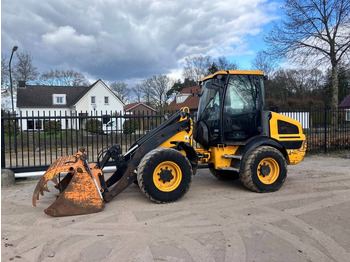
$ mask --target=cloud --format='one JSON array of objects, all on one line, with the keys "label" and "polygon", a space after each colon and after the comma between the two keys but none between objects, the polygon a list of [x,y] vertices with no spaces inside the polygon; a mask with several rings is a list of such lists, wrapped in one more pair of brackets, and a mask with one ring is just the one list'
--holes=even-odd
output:
[{"label": "cloud", "polygon": [[177,1],[154,1],[150,0],[122,1],[103,0],[97,1],[80,1],[76,0],[64,1],[53,0],[37,1],[3,0],[2,5],[2,52],[8,53],[15,44],[19,46],[19,51],[26,51],[32,54],[36,66],[42,71],[57,68],[68,68],[85,72],[90,76],[108,81],[121,81],[133,78],[145,78],[157,74],[171,73],[177,70],[183,58],[190,55],[207,54],[214,56],[233,56],[251,52],[245,41],[246,36],[254,36],[260,33],[264,25],[275,19],[276,3],[263,0],[228,0],[223,2],[209,0]]},{"label": "cloud", "polygon": [[42,38],[43,44],[50,46],[55,46],[62,47],[69,43],[69,46],[86,47],[92,46],[92,48],[95,44],[95,41],[94,36],[82,35],[78,35],[75,29],[70,26],[62,26],[64,27],[59,27],[55,32],[49,33],[42,35]]}]

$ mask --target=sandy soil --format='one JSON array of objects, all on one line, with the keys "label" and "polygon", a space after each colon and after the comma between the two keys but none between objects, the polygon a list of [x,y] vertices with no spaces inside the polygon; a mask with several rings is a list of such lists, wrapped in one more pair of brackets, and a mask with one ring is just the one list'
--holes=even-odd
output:
[{"label": "sandy soil", "polygon": [[289,166],[288,177],[284,185],[277,193],[261,194],[248,191],[238,181],[228,182],[219,181],[206,170],[199,170],[187,195],[178,202],[169,204],[156,204],[148,200],[134,184],[106,206],[101,213],[87,215],[55,218],[45,215],[43,211],[54,199],[55,189],[39,200],[36,208],[31,205],[31,196],[37,181],[33,180],[22,181],[9,188],[2,189],[2,243],[1,247],[2,261],[189,261],[349,261],[350,253],[350,159],[345,159],[346,154],[337,156],[310,155],[298,166]]}]

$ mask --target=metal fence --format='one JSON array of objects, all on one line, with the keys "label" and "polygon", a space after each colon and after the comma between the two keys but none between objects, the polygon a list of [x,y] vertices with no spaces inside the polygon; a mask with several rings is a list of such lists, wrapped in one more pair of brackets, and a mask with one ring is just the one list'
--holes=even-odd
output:
[{"label": "metal fence", "polygon": [[[76,153],[81,146],[85,148],[90,161],[95,162],[101,150],[117,143],[121,145],[124,153],[139,138],[165,121],[164,112],[149,114],[143,112],[133,115],[126,115],[121,112],[106,112],[97,114],[96,112],[69,112],[64,114],[40,116],[34,112],[27,112],[25,115],[21,114],[16,116],[2,115],[1,122],[1,168],[8,168],[16,172],[24,172],[44,170],[56,159],[62,156]],[[302,124],[304,132],[307,138],[308,151],[324,151],[350,148],[350,109],[333,110],[329,109],[306,109],[304,110],[281,110],[281,114],[294,118]],[[165,112],[169,115],[174,112]]]},{"label": "metal fence", "polygon": [[174,112],[164,112],[153,114],[145,112],[139,112],[134,115],[128,115],[123,112],[106,112],[97,114],[96,112],[69,112],[67,113],[42,116],[38,116],[38,112],[28,112],[24,115],[12,116],[8,114],[3,115],[1,119],[1,164],[2,168],[8,168],[16,172],[24,172],[45,170],[53,161],[62,156],[70,154],[75,154],[81,147],[85,148],[88,155],[89,161],[93,162],[97,161],[98,154],[101,150],[109,147],[115,144],[120,144],[125,153],[134,142],[149,131],[163,123],[165,114],[171,114]]},{"label": "metal fence", "polygon": [[313,109],[287,110],[285,109],[280,111],[281,114],[285,115],[297,120],[301,123],[307,142],[307,148],[308,152],[315,151],[321,151],[325,152],[334,150],[349,149],[350,147],[350,109],[311,108]]}]

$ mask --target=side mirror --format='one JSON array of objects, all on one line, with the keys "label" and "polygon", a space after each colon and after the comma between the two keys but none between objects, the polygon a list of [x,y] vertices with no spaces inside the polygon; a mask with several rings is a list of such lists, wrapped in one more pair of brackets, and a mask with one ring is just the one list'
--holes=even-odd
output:
[{"label": "side mirror", "polygon": [[271,106],[269,107],[269,111],[270,111],[274,112],[279,113],[279,111],[280,111],[278,106]]}]

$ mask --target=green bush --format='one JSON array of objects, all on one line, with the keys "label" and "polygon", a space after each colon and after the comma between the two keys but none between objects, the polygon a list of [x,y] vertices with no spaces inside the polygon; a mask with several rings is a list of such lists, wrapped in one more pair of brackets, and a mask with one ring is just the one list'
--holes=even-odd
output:
[{"label": "green bush", "polygon": [[20,130],[18,122],[13,120],[5,120],[4,123],[4,134],[11,136],[13,136],[14,132],[16,132],[16,136],[18,135]]},{"label": "green bush", "polygon": [[44,128],[44,132],[45,130],[46,134],[56,134],[60,132],[61,130],[61,122],[59,120],[55,121],[56,120],[51,120],[49,121],[45,121]]},{"label": "green bush", "polygon": [[90,119],[86,121],[86,128],[85,128],[88,132],[95,133],[101,133],[103,129],[102,128],[102,121],[101,121],[97,119]]},{"label": "green bush", "polygon": [[135,132],[139,127],[139,126],[138,122],[133,119],[128,119],[130,120],[125,120],[125,122],[123,124],[123,130],[124,134],[130,134]]}]

